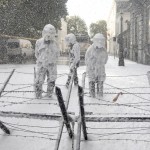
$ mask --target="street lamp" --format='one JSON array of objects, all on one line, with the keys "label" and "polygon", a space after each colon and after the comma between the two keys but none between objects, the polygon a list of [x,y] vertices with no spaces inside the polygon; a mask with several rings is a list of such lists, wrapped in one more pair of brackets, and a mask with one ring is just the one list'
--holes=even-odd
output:
[{"label": "street lamp", "polygon": [[124,61],[123,50],[124,52],[123,47],[123,19],[122,14],[124,13],[120,13],[120,17],[121,15],[120,20],[120,29],[119,42],[119,59],[118,66],[124,66]]}]

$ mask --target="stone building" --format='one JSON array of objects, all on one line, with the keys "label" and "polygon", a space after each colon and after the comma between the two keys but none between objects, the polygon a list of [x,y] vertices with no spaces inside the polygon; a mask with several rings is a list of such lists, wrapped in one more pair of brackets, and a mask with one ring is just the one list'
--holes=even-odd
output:
[{"label": "stone building", "polygon": [[[150,0],[116,0],[114,1],[116,6],[115,8],[116,10],[116,19],[114,23],[115,25],[115,36],[118,40],[119,38],[119,36],[122,35],[123,37],[123,48],[127,47],[128,53],[127,58],[131,60],[135,61],[139,63],[146,64],[150,65]],[[116,42],[113,43],[116,44],[116,50],[119,45],[116,40]],[[110,50],[111,54],[113,50]],[[109,25],[109,20],[108,23]]]},{"label": "stone building", "polygon": [[[126,41],[124,47],[126,47],[130,44],[127,43],[127,36],[129,40],[129,36],[127,32],[129,22],[130,18],[130,13],[128,9],[129,3],[130,2],[123,0],[125,1],[117,0],[113,0],[112,9],[111,9],[109,17],[107,22],[108,32],[108,44],[107,42],[108,48],[108,52],[113,55],[118,55],[119,47],[119,45],[117,41],[120,34],[122,32],[124,33],[125,39]],[[121,23],[122,25],[122,30],[121,27]]]},{"label": "stone building", "polygon": [[150,64],[150,0],[131,0],[131,5],[132,3],[130,10],[130,14],[131,18],[130,23],[130,59],[136,61],[140,63],[146,64]]}]

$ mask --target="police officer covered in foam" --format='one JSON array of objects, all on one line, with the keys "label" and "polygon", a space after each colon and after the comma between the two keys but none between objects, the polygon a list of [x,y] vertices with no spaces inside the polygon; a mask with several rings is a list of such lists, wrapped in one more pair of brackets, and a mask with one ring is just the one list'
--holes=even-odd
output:
[{"label": "police officer covered in foam", "polygon": [[74,84],[77,85],[78,85],[77,69],[79,67],[80,59],[80,46],[78,42],[77,43],[76,38],[74,34],[72,33],[71,33],[69,34],[65,37],[65,40],[66,44],[69,48],[69,60],[70,72],[68,76],[68,79],[66,83],[66,87],[68,87],[70,82],[72,73],[74,73]]},{"label": "police officer covered in foam", "polygon": [[104,38],[103,34],[97,33],[93,38],[93,44],[90,46],[89,47],[85,55],[86,73],[87,71],[89,82],[89,89],[91,97],[95,97],[95,87],[97,84],[97,92],[98,96],[103,96],[103,84],[105,80],[106,76],[105,69],[105,64],[107,63],[108,57],[108,56],[105,45],[105,36]]},{"label": "police officer covered in foam", "polygon": [[36,74],[35,85],[36,96],[37,98],[41,98],[42,96],[42,86],[44,82],[46,75],[47,77],[47,94],[50,98],[51,97],[54,89],[55,83],[55,81],[57,77],[57,61],[60,54],[60,50],[58,45],[55,39],[56,33],[55,27],[53,25],[49,24],[47,24],[43,29],[42,34],[42,38],[36,41],[35,50],[35,56],[37,60],[36,62],[37,66],[37,70]]}]

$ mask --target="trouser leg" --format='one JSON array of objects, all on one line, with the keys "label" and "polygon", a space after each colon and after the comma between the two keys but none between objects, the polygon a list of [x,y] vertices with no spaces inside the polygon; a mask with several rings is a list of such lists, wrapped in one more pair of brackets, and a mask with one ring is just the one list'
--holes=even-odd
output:
[{"label": "trouser leg", "polygon": [[40,82],[36,82],[35,85],[35,95],[37,99],[38,97],[38,99],[42,97],[42,84]]},{"label": "trouser leg", "polygon": [[103,96],[103,81],[98,81],[97,84],[97,95],[99,96]]},{"label": "trouser leg", "polygon": [[42,90],[43,92],[42,87],[43,82],[44,84],[45,77],[45,73],[46,73],[44,68],[42,67],[40,68],[39,68],[36,74],[35,87],[35,94],[36,98],[41,98],[42,96]]},{"label": "trouser leg", "polygon": [[89,89],[90,95],[91,97],[95,97],[95,82],[94,81],[90,81],[89,84]]},{"label": "trouser leg", "polygon": [[49,65],[50,69],[47,70],[47,96],[50,97],[52,96],[54,90],[55,84],[55,80],[53,76],[55,73],[54,69],[55,71],[55,65],[54,67],[52,66],[50,67]]},{"label": "trouser leg", "polygon": [[70,70],[70,74],[69,72],[68,78],[66,84],[67,89],[68,88],[70,83],[72,74],[73,74],[73,70],[71,68]]},{"label": "trouser leg", "polygon": [[70,83],[71,77],[71,75],[68,75],[68,78],[66,84],[67,89],[68,88]]},{"label": "trouser leg", "polygon": [[77,72],[77,68],[75,68],[74,71],[74,85],[78,85],[78,79]]},{"label": "trouser leg", "polygon": [[47,89],[47,93],[48,97],[51,97],[53,93],[55,85],[55,81],[50,81],[52,82],[48,82]]}]

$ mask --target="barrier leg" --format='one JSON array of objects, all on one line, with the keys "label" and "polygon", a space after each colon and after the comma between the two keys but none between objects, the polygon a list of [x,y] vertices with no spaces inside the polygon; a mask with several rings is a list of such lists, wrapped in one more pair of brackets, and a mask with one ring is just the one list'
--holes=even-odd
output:
[{"label": "barrier leg", "polygon": [[10,134],[10,132],[8,128],[0,121],[0,127],[6,134]]},{"label": "barrier leg", "polygon": [[70,137],[71,139],[73,135],[73,134],[70,124],[66,109],[64,103],[62,95],[60,88],[56,87],[56,93],[59,104],[63,118],[67,129],[68,133]]},{"label": "barrier leg", "polygon": [[80,113],[81,119],[82,127],[84,138],[86,141],[88,139],[87,136],[86,124],[85,119],[85,113],[84,108],[84,104],[83,100],[84,102],[83,97],[84,95],[82,87],[78,86],[79,99],[80,109]]}]

